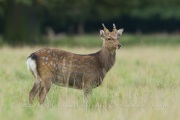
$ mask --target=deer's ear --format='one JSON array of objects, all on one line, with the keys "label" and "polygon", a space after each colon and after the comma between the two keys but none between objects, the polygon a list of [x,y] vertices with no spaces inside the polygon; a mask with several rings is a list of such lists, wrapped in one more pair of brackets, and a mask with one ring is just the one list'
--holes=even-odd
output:
[{"label": "deer's ear", "polygon": [[120,29],[117,31],[117,35],[120,36],[122,35],[123,29]]},{"label": "deer's ear", "polygon": [[102,30],[100,30],[100,37],[103,38],[104,38],[104,31]]}]

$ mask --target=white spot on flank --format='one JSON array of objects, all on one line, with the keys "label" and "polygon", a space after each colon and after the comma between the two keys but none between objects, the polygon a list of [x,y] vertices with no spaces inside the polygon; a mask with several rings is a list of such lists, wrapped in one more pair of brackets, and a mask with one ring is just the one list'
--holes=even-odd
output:
[{"label": "white spot on flank", "polygon": [[46,60],[48,60],[48,57],[46,57]]},{"label": "white spot on flank", "polygon": [[45,60],[45,57],[42,57],[43,60]]}]

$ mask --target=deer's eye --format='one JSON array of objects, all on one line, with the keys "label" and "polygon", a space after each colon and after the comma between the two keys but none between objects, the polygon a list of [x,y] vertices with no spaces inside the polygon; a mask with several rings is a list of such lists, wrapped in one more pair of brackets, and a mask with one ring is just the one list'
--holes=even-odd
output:
[{"label": "deer's eye", "polygon": [[108,38],[108,40],[111,40],[111,38]]}]

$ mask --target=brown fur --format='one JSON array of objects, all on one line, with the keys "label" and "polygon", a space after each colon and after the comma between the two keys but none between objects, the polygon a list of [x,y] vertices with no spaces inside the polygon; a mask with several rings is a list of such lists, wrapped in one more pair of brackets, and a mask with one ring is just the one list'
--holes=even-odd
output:
[{"label": "brown fur", "polygon": [[106,74],[111,68],[114,65],[115,61],[116,52],[115,51],[118,46],[119,46],[118,37],[116,39],[110,38],[113,40],[106,40],[110,37],[113,37],[117,35],[113,30],[113,32],[109,32],[108,36],[106,32],[104,35],[103,45],[101,50],[97,52],[92,54],[84,55],[76,54],[61,50],[55,49],[45,48],[31,54],[30,57],[34,59],[36,63],[37,67],[37,72],[38,76],[36,77],[34,74],[36,81],[41,81],[39,82],[35,82],[29,96],[30,103],[32,103],[34,98],[38,91],[39,93],[39,101],[41,105],[44,101],[46,95],[49,90],[52,83],[57,85],[62,86],[70,87],[78,89],[83,89],[84,93],[85,97],[86,96],[90,93],[91,93],[92,89],[99,86],[102,82]]}]

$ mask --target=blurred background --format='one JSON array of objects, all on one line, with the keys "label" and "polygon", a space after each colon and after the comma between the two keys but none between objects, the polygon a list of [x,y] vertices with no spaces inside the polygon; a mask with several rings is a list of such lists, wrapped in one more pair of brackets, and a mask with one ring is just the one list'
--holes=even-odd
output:
[{"label": "blurred background", "polygon": [[[112,0],[0,0],[0,45],[9,44],[14,46],[28,44],[32,45],[39,44],[66,45],[70,46],[83,44],[81,45],[86,46],[92,45],[92,46],[101,44],[101,40],[96,43],[96,38],[100,36],[98,34],[100,29],[102,29],[102,21],[111,31],[112,27],[112,22],[116,24],[117,28],[124,28],[126,36],[123,42],[128,45],[143,43],[146,39],[145,43],[149,44],[168,43],[173,44],[180,43],[179,37],[180,33],[180,0]],[[82,42],[78,43],[78,39],[80,41],[86,38],[86,42]],[[141,35],[145,39],[141,40]]]}]

